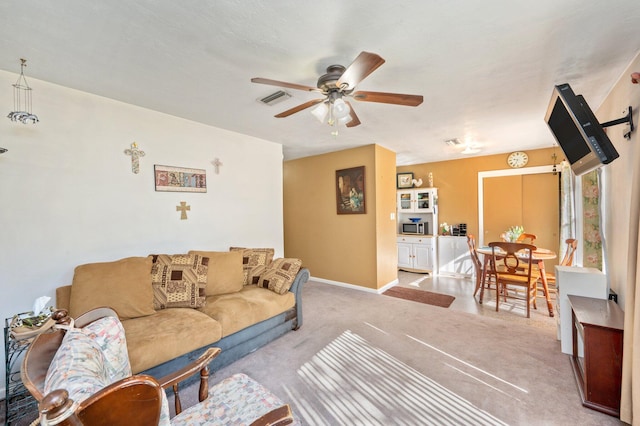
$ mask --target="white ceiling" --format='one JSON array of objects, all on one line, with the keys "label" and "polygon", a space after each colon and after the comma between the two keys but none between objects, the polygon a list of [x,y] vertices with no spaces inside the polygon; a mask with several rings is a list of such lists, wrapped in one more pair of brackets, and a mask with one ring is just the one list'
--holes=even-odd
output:
[{"label": "white ceiling", "polygon": [[[32,85],[36,115],[39,79],[282,144],[286,160],[375,143],[397,152],[398,166],[459,158],[461,149],[445,145],[446,138],[471,139],[483,146],[482,155],[554,146],[554,140],[543,120],[553,85],[567,82],[596,109],[640,48],[640,0],[543,0],[531,1],[497,0],[474,1],[374,0],[272,0],[268,1],[124,0],[94,1],[80,0],[7,0],[0,2],[0,69],[19,73],[19,58],[29,59],[26,74]],[[424,95],[424,104],[414,107],[351,101],[362,123],[355,128],[340,128],[338,137],[331,137],[331,127],[321,124],[306,110],[285,118],[273,118],[276,114],[319,96],[315,93],[288,90],[294,97],[271,107],[256,102],[279,88],[249,82],[253,76],[313,86],[329,64],[349,65],[362,50],[377,53],[387,62],[358,85],[356,89]],[[620,105],[621,116],[627,106]]]}]

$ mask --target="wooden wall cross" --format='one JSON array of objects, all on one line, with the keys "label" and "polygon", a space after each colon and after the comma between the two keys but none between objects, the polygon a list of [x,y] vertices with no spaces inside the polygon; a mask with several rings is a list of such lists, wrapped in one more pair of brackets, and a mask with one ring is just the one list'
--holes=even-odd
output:
[{"label": "wooden wall cross", "polygon": [[138,149],[136,142],[133,142],[130,149],[124,150],[124,153],[131,156],[132,166],[132,171],[135,175],[139,173],[139,157],[145,156],[145,152]]},{"label": "wooden wall cross", "polygon": [[220,158],[215,158],[213,162],[212,160],[213,167],[214,165],[215,173],[218,174],[219,174],[220,168],[223,164],[219,159]]},{"label": "wooden wall cross", "polygon": [[180,219],[182,220],[186,220],[188,219],[186,211],[190,211],[190,206],[189,206],[185,203],[187,202],[181,201],[179,206],[176,206],[176,211],[180,211],[181,212],[181,216]]}]

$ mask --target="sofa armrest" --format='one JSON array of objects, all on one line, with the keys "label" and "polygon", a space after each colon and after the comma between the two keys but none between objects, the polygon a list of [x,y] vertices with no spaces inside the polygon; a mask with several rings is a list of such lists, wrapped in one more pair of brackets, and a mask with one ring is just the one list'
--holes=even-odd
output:
[{"label": "sofa armrest", "polygon": [[195,360],[184,367],[157,380],[163,389],[173,388],[175,399],[175,406],[176,414],[179,414],[182,410],[178,386],[180,382],[192,376],[198,372],[200,373],[199,401],[202,402],[207,398],[209,386],[208,385],[209,371],[208,366],[211,361],[221,353],[221,348],[213,347],[207,349],[202,355]]},{"label": "sofa armrest", "polygon": [[290,292],[294,293],[295,297],[296,305],[296,311],[297,321],[296,330],[301,327],[303,322],[302,311],[302,290],[303,284],[307,282],[310,276],[310,271],[306,268],[301,268],[298,273],[292,285],[289,290]]}]

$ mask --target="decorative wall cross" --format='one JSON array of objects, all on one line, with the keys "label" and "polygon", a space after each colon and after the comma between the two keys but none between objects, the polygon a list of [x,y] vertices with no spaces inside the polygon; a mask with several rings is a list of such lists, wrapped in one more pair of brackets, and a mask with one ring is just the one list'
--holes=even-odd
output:
[{"label": "decorative wall cross", "polygon": [[219,158],[215,158],[213,162],[212,160],[213,167],[214,165],[215,173],[218,174],[219,174],[220,169],[219,169],[223,164],[224,163],[220,162]]},{"label": "decorative wall cross", "polygon": [[190,211],[190,206],[189,206],[185,203],[187,202],[181,201],[179,206],[176,206],[176,211],[180,211],[181,212],[181,216],[180,219],[182,220],[186,220],[188,219],[186,211]]},{"label": "decorative wall cross", "polygon": [[145,152],[138,149],[136,142],[133,142],[130,149],[124,150],[124,153],[131,156],[132,166],[132,171],[135,175],[139,173],[139,157],[145,156]]}]

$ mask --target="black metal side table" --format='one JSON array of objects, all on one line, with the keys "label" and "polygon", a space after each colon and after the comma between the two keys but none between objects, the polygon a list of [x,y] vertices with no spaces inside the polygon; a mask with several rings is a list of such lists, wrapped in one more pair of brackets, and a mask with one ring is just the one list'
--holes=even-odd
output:
[{"label": "black metal side table", "polygon": [[5,425],[9,425],[28,424],[38,417],[37,402],[30,394],[24,386],[20,376],[20,369],[23,356],[33,339],[16,340],[11,337],[10,330],[11,318],[6,318],[4,331],[5,351],[5,375],[6,379],[5,420]]}]

